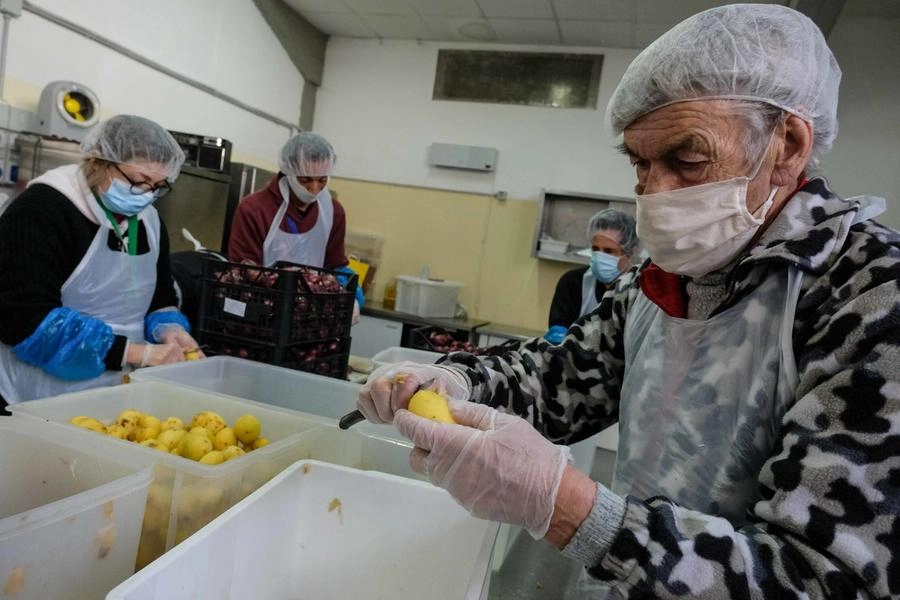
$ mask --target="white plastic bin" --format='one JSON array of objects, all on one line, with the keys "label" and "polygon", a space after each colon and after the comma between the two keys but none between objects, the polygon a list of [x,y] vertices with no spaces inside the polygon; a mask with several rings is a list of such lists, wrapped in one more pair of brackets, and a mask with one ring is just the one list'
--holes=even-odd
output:
[{"label": "white plastic bin", "polygon": [[459,290],[464,285],[460,282],[440,280],[433,280],[404,275],[399,275],[397,279],[397,292],[394,310],[424,317],[453,318],[455,314]]},{"label": "white plastic bin", "polygon": [[407,361],[422,364],[433,364],[445,354],[424,350],[400,347],[395,346],[386,349],[379,352],[372,357],[373,365],[377,368],[385,365]]},{"label": "white plastic bin", "polygon": [[301,458],[310,459],[362,470],[372,470],[408,478],[425,480],[427,478],[413,471],[409,465],[409,455],[413,448],[412,444],[404,438],[397,439],[389,436],[397,433],[392,427],[371,425],[367,426],[357,425],[350,430],[341,430],[336,428],[319,428],[305,432],[298,442],[298,450]]},{"label": "white plastic bin", "polygon": [[456,504],[446,492],[430,485],[382,474],[358,471],[312,461],[299,461],[195,535],[110,592],[106,600],[168,600],[174,598],[209,600],[252,598],[256,600],[281,600],[298,598],[333,599],[479,599],[488,584],[488,564],[498,525],[474,518]]},{"label": "white plastic bin", "polygon": [[[200,391],[259,402],[273,406],[318,416],[335,425],[342,416],[356,409],[356,403],[361,385],[318,375],[233,357],[217,356],[195,361],[189,361],[137,370],[130,375],[133,382],[148,382],[153,381],[182,386]],[[405,439],[391,426],[376,425],[365,422],[354,427],[355,431],[374,434],[380,437],[399,440]]]},{"label": "white plastic bin", "polygon": [[[142,465],[155,467],[155,480],[149,489],[143,527],[136,565],[140,568],[190,535],[288,466],[308,454],[307,446],[301,443],[302,433],[319,427],[329,427],[330,420],[254,402],[157,382],[144,382],[78,392],[45,399],[14,404],[10,408],[16,420],[48,420],[58,423],[108,455],[130,460]],[[189,423],[195,413],[205,410],[216,411],[230,424],[245,413],[253,413],[262,424],[262,434],[271,444],[219,465],[207,465],[67,424],[70,418],[77,415],[91,416],[106,422],[112,421],[124,410],[131,408],[163,418],[176,415]]]},{"label": "white plastic bin", "polygon": [[166,382],[204,391],[232,396],[333,419],[337,419],[356,408],[356,402],[361,386],[350,382],[234,357],[217,356],[195,361],[189,361],[136,370],[130,376],[132,382],[149,381]]},{"label": "white plastic bin", "polygon": [[60,426],[5,417],[0,419],[0,470],[3,482],[0,488],[0,596],[17,600],[73,600],[85,598],[100,598],[133,573],[148,487],[153,477],[152,470],[109,455],[104,444],[75,434]]}]

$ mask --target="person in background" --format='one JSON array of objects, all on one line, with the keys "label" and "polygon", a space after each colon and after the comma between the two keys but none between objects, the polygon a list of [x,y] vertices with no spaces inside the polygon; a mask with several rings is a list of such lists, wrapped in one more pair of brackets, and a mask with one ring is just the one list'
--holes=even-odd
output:
[{"label": "person in background", "polygon": [[169,262],[169,244],[166,229],[152,203],[169,191],[179,172],[185,155],[167,130],[142,116],[118,115],[100,124],[89,132],[81,145],[85,158],[81,164],[58,167],[30,181],[26,190],[14,200],[0,220],[0,395],[9,404],[76,390],[122,383],[125,369],[184,361],[186,352],[198,349],[186,318],[178,311]]},{"label": "person in background", "polygon": [[[336,160],[334,149],[324,137],[313,132],[304,132],[291,137],[282,148],[279,157],[279,172],[264,189],[247,196],[240,201],[234,213],[228,247],[228,258],[235,262],[249,262],[269,267],[280,261],[341,271],[348,275],[352,274],[344,248],[346,221],[344,208],[328,190],[329,179]],[[359,320],[359,308],[365,303],[361,289],[357,288],[356,304],[354,308],[353,323]]]},{"label": "person in background", "polygon": [[[477,516],[523,526],[536,538],[545,538],[610,586],[614,598],[710,599],[776,598],[781,599],[900,598],[900,233],[871,219],[885,209],[884,199],[862,196],[842,200],[816,172],[816,161],[829,151],[836,136],[840,70],[817,24],[799,12],[777,4],[739,4],[716,7],[685,19],[642,51],[629,66],[610,100],[606,115],[636,173],[637,232],[652,261],[623,273],[592,314],[573,325],[560,346],[535,338],[498,357],[451,354],[441,365],[409,365],[373,373],[357,400],[360,409],[372,422],[391,422],[415,444],[410,464]],[[570,466],[565,445],[584,439],[618,421],[621,436],[610,489]],[[456,424],[437,423],[404,410],[414,390],[431,381],[450,395]]]},{"label": "person in background", "polygon": [[591,261],[589,267],[576,268],[565,273],[557,283],[549,314],[549,329],[544,338],[553,343],[561,342],[570,326],[579,318],[588,314],[598,306],[601,298],[621,273],[628,269],[639,245],[635,229],[635,220],[631,215],[615,209],[604,209],[592,216],[587,227],[587,236],[591,243]]}]

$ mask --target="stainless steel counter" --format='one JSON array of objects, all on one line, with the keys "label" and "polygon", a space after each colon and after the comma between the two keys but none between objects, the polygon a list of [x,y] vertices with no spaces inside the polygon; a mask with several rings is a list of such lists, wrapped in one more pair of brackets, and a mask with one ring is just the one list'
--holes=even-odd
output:
[{"label": "stainless steel counter", "polygon": [[361,314],[380,318],[393,320],[416,326],[437,326],[449,330],[455,330],[468,331],[473,333],[489,323],[489,321],[475,318],[469,319],[455,319],[424,317],[384,308],[381,302],[367,301],[365,306],[361,310]]},{"label": "stainless steel counter", "polygon": [[543,336],[547,331],[540,331],[522,327],[492,322],[478,329],[479,335],[485,335],[513,339],[524,340]]}]

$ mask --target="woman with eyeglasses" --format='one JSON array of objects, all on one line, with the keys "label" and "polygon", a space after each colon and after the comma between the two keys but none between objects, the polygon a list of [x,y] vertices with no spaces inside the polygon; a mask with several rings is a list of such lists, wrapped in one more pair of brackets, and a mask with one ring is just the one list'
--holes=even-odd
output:
[{"label": "woman with eyeglasses", "polygon": [[79,164],[56,168],[31,181],[0,218],[0,396],[9,404],[71,391],[122,383],[123,373],[138,367],[183,361],[187,352],[198,348],[186,318],[179,312],[170,269],[168,236],[153,203],[168,192],[185,158],[174,138],[160,125],[141,117],[121,114],[102,123],[90,131],[80,146],[86,158]]}]

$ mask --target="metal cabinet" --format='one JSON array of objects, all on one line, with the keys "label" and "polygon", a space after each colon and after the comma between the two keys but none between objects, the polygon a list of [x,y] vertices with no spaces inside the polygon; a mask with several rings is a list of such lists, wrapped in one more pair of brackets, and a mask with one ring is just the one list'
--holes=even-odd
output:
[{"label": "metal cabinet", "polygon": [[370,359],[376,354],[386,348],[400,346],[403,332],[403,323],[399,321],[384,319],[370,316],[362,315],[359,322],[351,331],[352,339],[350,351],[352,355]]},{"label": "metal cabinet", "polygon": [[586,231],[590,218],[601,209],[612,208],[635,215],[635,201],[631,198],[544,189],[541,193],[539,210],[530,254],[537,258],[579,264],[589,264],[589,256],[578,253],[591,247]]}]

